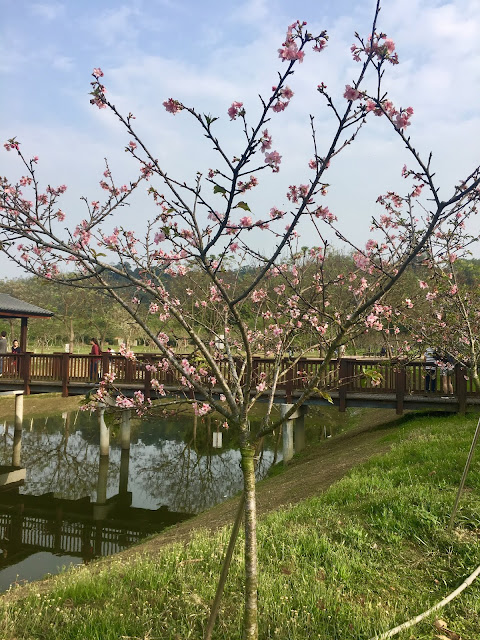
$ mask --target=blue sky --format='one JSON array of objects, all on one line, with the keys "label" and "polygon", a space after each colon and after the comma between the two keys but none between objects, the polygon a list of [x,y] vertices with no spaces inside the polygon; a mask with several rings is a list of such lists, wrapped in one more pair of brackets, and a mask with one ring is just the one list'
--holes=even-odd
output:
[{"label": "blue sky", "polygon": [[[240,127],[229,121],[226,111],[233,100],[242,100],[252,118],[259,105],[258,93],[268,94],[281,63],[277,56],[287,25],[297,19],[306,20],[313,33],[327,28],[331,40],[325,52],[307,56],[290,83],[295,95],[287,111],[271,122],[276,147],[283,157],[279,185],[269,178],[264,181],[263,195],[251,196],[258,210],[285,205],[285,185],[307,181],[306,165],[312,154],[308,114],[315,114],[320,139],[328,142],[333,123],[315,88],[323,80],[339,101],[357,71],[349,50],[355,30],[367,36],[376,3],[372,0],[299,0],[295,3],[278,0],[217,1],[167,0],[30,2],[26,0],[0,0],[0,78],[3,86],[0,108],[1,141],[16,135],[27,154],[40,156],[38,175],[44,183],[69,185],[64,210],[76,222],[83,218],[80,195],[93,199],[100,195],[98,185],[106,156],[121,180],[133,179],[137,170],[122,151],[129,139],[109,113],[95,109],[88,102],[92,67],[102,67],[109,96],[126,112],[134,112],[138,128],[169,172],[187,180],[214,162],[199,133],[181,113],[172,118],[161,105],[170,96],[220,117],[218,128],[232,154],[240,146]],[[415,109],[409,132],[425,158],[433,150],[433,163],[445,198],[464,175],[480,163],[478,144],[480,137],[480,1],[384,0],[379,27],[395,41],[401,64],[388,69],[385,88],[396,105]],[[373,117],[357,143],[339,158],[329,173],[332,186],[326,203],[356,240],[367,239],[370,216],[378,211],[375,205],[377,195],[402,186],[400,171],[408,157],[384,121]],[[0,149],[0,175],[18,176],[15,156]],[[149,218],[143,204],[124,212],[123,225]],[[3,278],[21,275],[15,267],[0,259]]]}]

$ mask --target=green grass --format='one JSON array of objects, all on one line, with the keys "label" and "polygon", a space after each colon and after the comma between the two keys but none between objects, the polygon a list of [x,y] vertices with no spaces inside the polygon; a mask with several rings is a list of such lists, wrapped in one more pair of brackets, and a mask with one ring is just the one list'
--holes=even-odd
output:
[{"label": "green grass", "polygon": [[[406,421],[389,454],[375,459],[355,470],[321,496],[278,511],[263,519],[259,525],[260,601],[260,637],[287,640],[318,638],[329,640],[365,640],[425,610],[456,588],[480,564],[480,451],[474,461],[453,534],[447,534],[446,527],[477,417],[427,417]],[[156,556],[138,556],[127,561],[118,558],[102,562],[95,573],[84,567],[55,577],[47,594],[32,585],[29,594],[18,601],[0,603],[0,638],[7,640],[30,638],[71,640],[156,639],[200,639],[214,592],[228,530],[215,536],[200,531],[188,546],[175,545],[159,551]],[[233,561],[214,638],[233,640],[241,637],[242,547],[240,543]],[[479,580],[438,614],[465,640],[477,640],[480,636],[480,585]],[[402,640],[430,640],[436,638],[431,619],[396,637]]]}]

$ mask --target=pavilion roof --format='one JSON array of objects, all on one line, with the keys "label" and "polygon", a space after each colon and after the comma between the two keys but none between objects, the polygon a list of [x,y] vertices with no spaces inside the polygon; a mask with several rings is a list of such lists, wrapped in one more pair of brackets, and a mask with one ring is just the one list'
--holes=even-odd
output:
[{"label": "pavilion roof", "polygon": [[50,317],[54,315],[53,312],[44,309],[35,305],[26,302],[4,293],[0,293],[0,317],[12,318],[33,317]]}]

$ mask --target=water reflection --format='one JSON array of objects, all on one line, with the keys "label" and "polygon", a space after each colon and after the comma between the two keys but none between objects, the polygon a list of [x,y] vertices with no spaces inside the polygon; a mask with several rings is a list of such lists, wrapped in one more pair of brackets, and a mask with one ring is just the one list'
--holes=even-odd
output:
[{"label": "water reflection", "polygon": [[[192,418],[148,422],[132,421],[130,449],[122,449],[120,424],[110,422],[111,441],[110,456],[100,456],[98,418],[84,413],[75,413],[24,421],[22,431],[11,422],[0,423],[0,465],[26,467],[25,483],[0,492],[0,590],[6,589],[16,579],[37,579],[39,570],[56,573],[63,564],[89,562],[92,558],[118,552],[148,535],[205,509],[238,492],[242,484],[239,451],[231,434],[224,432],[222,449],[212,449],[214,426],[209,421],[194,423]],[[275,456],[267,444],[256,471],[259,478],[265,475]]]}]

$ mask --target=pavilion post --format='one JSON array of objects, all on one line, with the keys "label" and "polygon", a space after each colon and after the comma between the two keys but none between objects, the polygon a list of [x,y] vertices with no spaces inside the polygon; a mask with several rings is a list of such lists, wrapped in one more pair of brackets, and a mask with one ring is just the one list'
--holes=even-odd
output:
[{"label": "pavilion post", "polygon": [[20,343],[20,348],[22,353],[25,353],[27,350],[27,344],[28,322],[28,318],[26,317],[22,317],[21,320]]}]

